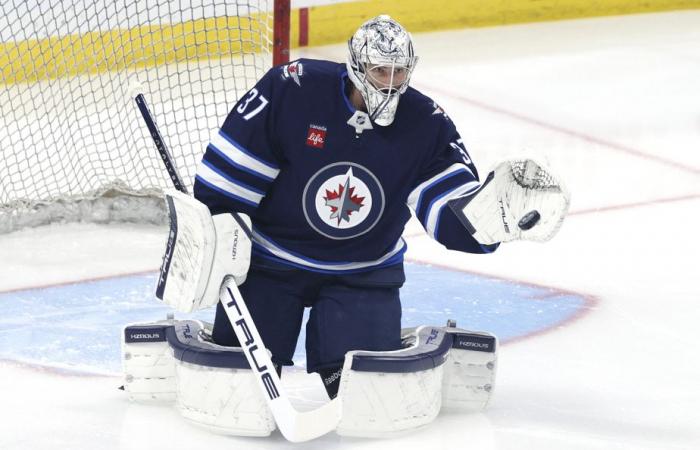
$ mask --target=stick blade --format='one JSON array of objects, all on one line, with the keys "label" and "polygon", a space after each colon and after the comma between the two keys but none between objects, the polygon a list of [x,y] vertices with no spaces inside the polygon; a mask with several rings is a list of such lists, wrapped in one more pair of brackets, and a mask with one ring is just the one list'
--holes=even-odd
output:
[{"label": "stick blade", "polygon": [[280,431],[285,438],[291,442],[302,442],[314,439],[336,429],[340,421],[342,413],[342,399],[338,397],[331,401],[312,411],[300,412],[296,411],[286,397],[284,398],[279,398],[271,402],[270,406]]}]

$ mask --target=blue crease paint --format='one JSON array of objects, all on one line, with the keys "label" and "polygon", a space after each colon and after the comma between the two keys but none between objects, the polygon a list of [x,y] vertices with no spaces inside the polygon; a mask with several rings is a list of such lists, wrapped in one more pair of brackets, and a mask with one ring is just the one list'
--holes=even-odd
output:
[{"label": "blue crease paint", "polygon": [[[0,359],[19,361],[25,363],[73,369],[84,372],[120,373],[120,333],[127,323],[163,320],[172,309],[161,304],[154,296],[157,273],[110,278],[45,288],[24,290],[0,294],[3,315],[0,319]],[[456,319],[458,327],[478,331],[487,331],[496,335],[501,342],[513,340],[559,326],[580,313],[589,304],[582,295],[426,265],[408,263],[406,267],[407,281],[401,291],[403,310],[402,326],[409,327],[424,325],[444,325],[448,319]],[[213,322],[214,308],[191,314],[176,314],[176,318],[188,318]],[[293,358],[298,365],[305,365],[304,326]]]}]

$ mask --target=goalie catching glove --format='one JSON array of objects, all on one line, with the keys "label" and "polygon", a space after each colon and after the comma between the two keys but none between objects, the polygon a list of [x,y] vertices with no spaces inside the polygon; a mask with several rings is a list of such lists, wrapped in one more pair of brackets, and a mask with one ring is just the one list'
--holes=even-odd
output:
[{"label": "goalie catching glove", "polygon": [[156,297],[181,312],[190,312],[214,305],[218,302],[220,288],[226,276],[233,276],[238,286],[244,282],[250,265],[251,245],[249,234],[251,222],[246,214],[221,214],[212,216],[205,205],[189,195],[169,189],[165,194],[170,217],[170,232],[156,291]]},{"label": "goalie catching glove", "polygon": [[521,239],[537,241],[546,241],[552,238],[560,227],[569,208],[570,196],[564,185],[552,174],[535,161],[528,159],[506,161],[499,164],[488,176],[480,189],[475,194],[449,201],[449,205],[462,223],[480,244],[487,245]]}]

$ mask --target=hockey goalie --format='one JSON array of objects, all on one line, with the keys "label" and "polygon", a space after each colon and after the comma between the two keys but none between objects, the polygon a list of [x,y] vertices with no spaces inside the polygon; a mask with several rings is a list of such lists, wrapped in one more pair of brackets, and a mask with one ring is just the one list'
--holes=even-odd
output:
[{"label": "hockey goalie", "polygon": [[[541,164],[530,159],[504,161],[482,180],[452,120],[435,102],[408,85],[417,62],[410,34],[389,16],[379,16],[364,23],[350,39],[346,63],[302,59],[270,70],[233,108],[207,147],[194,182],[194,198],[176,191],[166,194],[172,224],[156,296],[179,311],[188,312],[217,305],[213,324],[194,321],[167,321],[126,326],[123,339],[126,388],[132,400],[174,400],[185,419],[233,435],[269,435],[277,426],[287,439],[300,442],[334,430],[343,435],[380,436],[428,424],[445,407],[479,411],[486,407],[493,392],[496,368],[497,338],[491,334],[460,329],[452,324],[402,330],[399,290],[404,283],[403,256],[407,246],[400,234],[412,211],[430,236],[451,250],[477,254],[495,252],[500,244],[519,239],[546,241],[556,234],[569,207],[569,193],[555,175]],[[321,376],[329,401],[313,411],[296,411],[280,380],[281,367],[290,365],[306,307],[311,309],[306,329],[307,371]]]}]

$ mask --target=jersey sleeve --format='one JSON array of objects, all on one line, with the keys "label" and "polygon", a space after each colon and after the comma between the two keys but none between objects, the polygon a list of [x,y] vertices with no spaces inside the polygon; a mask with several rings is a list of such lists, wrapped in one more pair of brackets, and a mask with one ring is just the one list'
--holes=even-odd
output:
[{"label": "jersey sleeve", "polygon": [[413,211],[429,235],[449,249],[472,253],[489,253],[495,250],[499,245],[483,246],[476,241],[461,223],[448,204],[449,200],[474,194],[480,187],[478,173],[457,130],[449,119],[445,118],[438,140],[437,148],[431,159],[426,165],[416,184],[409,195],[407,204]]},{"label": "jersey sleeve", "polygon": [[279,94],[280,87],[276,85],[277,78],[273,72],[274,68],[237,102],[207,147],[204,155],[197,169],[194,186],[194,196],[208,206],[212,214],[235,211],[253,215],[272,183],[278,175],[280,157],[276,151],[276,140],[274,128],[275,96]]}]

